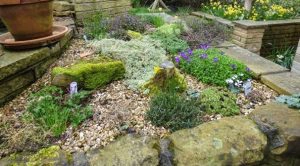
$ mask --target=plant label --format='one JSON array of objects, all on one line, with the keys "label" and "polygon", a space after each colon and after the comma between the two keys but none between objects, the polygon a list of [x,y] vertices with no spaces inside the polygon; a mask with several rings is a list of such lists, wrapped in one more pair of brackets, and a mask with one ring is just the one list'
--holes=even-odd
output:
[{"label": "plant label", "polygon": [[70,85],[70,95],[72,95],[78,93],[78,91],[77,82],[72,82]]},{"label": "plant label", "polygon": [[247,80],[243,85],[244,92],[245,96],[248,96],[249,92],[250,94],[252,90],[252,85],[251,80]]}]

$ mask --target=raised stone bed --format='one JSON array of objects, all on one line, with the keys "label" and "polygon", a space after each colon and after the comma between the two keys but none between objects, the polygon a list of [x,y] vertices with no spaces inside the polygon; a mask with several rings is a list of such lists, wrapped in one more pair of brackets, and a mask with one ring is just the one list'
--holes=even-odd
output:
[{"label": "raised stone bed", "polygon": [[271,21],[253,21],[249,20],[233,21],[233,22],[225,19],[213,16],[206,13],[200,12],[194,12],[191,14],[208,19],[217,21],[228,26],[233,26],[234,30],[232,35],[232,39],[233,43],[243,48],[245,48],[254,53],[258,54],[262,56],[266,56],[270,53],[276,48],[280,48],[284,47],[291,46],[297,47],[300,36],[300,19],[281,20]]},{"label": "raised stone bed", "polygon": [[0,105],[10,100],[23,91],[27,87],[32,83],[43,75],[51,64],[58,58],[70,39],[72,38],[73,34],[73,30],[70,30],[60,41],[52,45],[36,49],[23,51],[10,51],[0,48]]}]

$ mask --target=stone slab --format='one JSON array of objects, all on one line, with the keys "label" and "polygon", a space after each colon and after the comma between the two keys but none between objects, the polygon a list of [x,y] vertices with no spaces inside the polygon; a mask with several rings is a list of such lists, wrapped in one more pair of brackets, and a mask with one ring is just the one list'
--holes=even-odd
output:
[{"label": "stone slab", "polygon": [[282,72],[288,72],[289,70],[264,58],[258,55],[240,47],[236,46],[231,46],[233,47],[229,47],[219,48],[229,56],[247,65],[251,70],[254,74],[254,77],[259,78],[263,75],[268,74]]},{"label": "stone slab", "polygon": [[198,11],[199,12],[192,12],[191,15],[197,16],[203,18],[205,18],[211,20],[215,20],[229,27],[234,27],[234,23],[233,25],[232,21],[225,19],[215,16],[202,12]]},{"label": "stone slab", "polygon": [[296,72],[282,72],[284,73],[279,73],[269,74],[261,76],[261,80],[262,82],[276,91],[281,94],[291,95],[292,94],[300,93],[300,74]]},{"label": "stone slab", "polygon": [[287,20],[279,20],[263,21],[259,21],[247,20],[243,20],[235,21],[232,23],[236,26],[241,27],[247,29],[257,28],[270,26],[281,25],[299,25],[300,23],[300,19],[289,19]]}]

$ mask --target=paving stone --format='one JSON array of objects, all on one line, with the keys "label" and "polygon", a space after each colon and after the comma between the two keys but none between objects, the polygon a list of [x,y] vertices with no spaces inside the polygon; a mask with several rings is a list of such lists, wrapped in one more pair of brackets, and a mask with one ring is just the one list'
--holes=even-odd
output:
[{"label": "paving stone", "polygon": [[245,64],[251,69],[254,74],[255,77],[258,78],[262,75],[266,74],[282,72],[288,72],[289,70],[264,58],[247,50],[237,46],[232,46],[234,47],[221,48],[222,52],[223,51],[229,56],[240,61]]},{"label": "paving stone", "polygon": [[276,91],[281,94],[285,94],[289,95],[293,94],[300,93],[300,74],[296,72],[286,72],[282,73],[270,74],[261,76],[261,80],[262,82]]},{"label": "paving stone", "polygon": [[234,25],[231,20],[230,22],[229,20],[218,17],[202,12],[192,12],[191,14],[195,16],[201,17],[204,18],[211,20],[216,20],[216,21],[221,23],[229,27],[233,27]]}]

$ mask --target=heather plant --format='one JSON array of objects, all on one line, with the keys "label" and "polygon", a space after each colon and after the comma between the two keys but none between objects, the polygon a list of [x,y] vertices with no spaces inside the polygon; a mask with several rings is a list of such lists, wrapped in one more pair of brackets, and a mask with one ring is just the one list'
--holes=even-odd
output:
[{"label": "heather plant", "polygon": [[210,43],[211,45],[215,45],[220,44],[220,43],[230,39],[230,33],[231,29],[215,21],[211,21],[199,19],[194,17],[186,17],[185,21],[188,27],[190,27],[192,31],[186,32],[185,32],[181,35],[181,39],[186,40],[189,45],[191,48],[195,48],[201,44],[202,43]]},{"label": "heather plant", "polygon": [[203,110],[200,103],[197,99],[190,99],[177,93],[165,92],[157,95],[151,98],[150,106],[150,110],[147,111],[146,116],[154,125],[160,127],[164,127],[173,131],[174,131],[186,128],[191,128],[201,124],[201,116]]},{"label": "heather plant", "polygon": [[45,130],[50,130],[55,137],[60,136],[67,128],[68,124],[72,124],[75,127],[79,125],[83,121],[88,118],[92,115],[92,111],[90,107],[82,105],[83,100],[89,95],[89,92],[80,92],[69,97],[64,96],[63,91],[59,88],[53,86],[49,86],[42,89],[38,92],[30,96],[29,103],[27,110],[29,113],[27,119],[33,119],[37,123],[41,125]]},{"label": "heather plant", "polygon": [[251,77],[250,69],[246,66],[240,62],[233,59],[227,56],[222,52],[218,49],[212,48],[205,44],[201,45],[200,44],[200,48],[195,50],[188,50],[185,52],[180,52],[178,56],[175,57],[175,60],[183,71],[196,77],[198,80],[208,84],[220,86],[227,86],[226,80],[234,75],[242,74],[244,75],[240,78],[243,82]]},{"label": "heather plant", "polygon": [[203,90],[200,94],[200,99],[201,103],[205,109],[206,111],[206,113],[213,114],[220,114],[223,116],[229,116],[238,115],[240,111],[238,106],[236,103],[237,98],[236,98],[235,94],[232,93],[226,89],[219,87],[213,87]]},{"label": "heather plant", "polygon": [[110,20],[110,25],[109,30],[110,32],[115,31],[122,29],[127,30],[125,31],[130,30],[142,33],[145,31],[145,24],[139,17],[127,14],[123,15],[117,16]]},{"label": "heather plant", "polygon": [[145,36],[141,39],[133,39],[129,41],[125,41],[113,39],[106,39],[99,41],[92,41],[91,46],[95,47],[96,51],[105,55],[109,57],[123,61],[125,65],[126,71],[125,78],[125,82],[131,89],[137,90],[154,76],[154,67],[159,66],[163,61],[167,59],[166,55],[166,51],[162,48],[160,42],[154,40],[147,36]]}]

